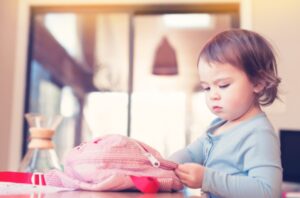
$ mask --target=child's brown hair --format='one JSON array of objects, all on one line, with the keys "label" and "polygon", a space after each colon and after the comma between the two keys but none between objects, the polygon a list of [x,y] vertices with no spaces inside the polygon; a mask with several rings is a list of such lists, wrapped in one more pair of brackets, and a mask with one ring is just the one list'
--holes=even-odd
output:
[{"label": "child's brown hair", "polygon": [[280,82],[277,72],[277,65],[275,56],[271,44],[259,34],[252,31],[240,29],[231,29],[218,34],[206,43],[199,55],[199,60],[202,59],[209,64],[212,63],[219,63],[223,64],[227,63],[240,68],[246,73],[250,81],[255,85],[260,83],[264,85],[264,89],[257,95],[258,102],[262,105],[267,105],[272,104],[275,99],[278,98],[278,86]]}]

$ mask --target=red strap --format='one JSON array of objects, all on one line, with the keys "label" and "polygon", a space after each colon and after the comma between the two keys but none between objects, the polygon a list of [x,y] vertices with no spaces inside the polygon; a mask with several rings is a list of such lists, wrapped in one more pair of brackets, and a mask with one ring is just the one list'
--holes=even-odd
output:
[{"label": "red strap", "polygon": [[132,181],[138,190],[139,190],[144,193],[154,193],[158,192],[159,188],[159,184],[156,178],[150,177],[144,177],[130,176]]},{"label": "red strap", "polygon": [[41,173],[32,173],[14,172],[0,172],[0,181],[3,182],[10,182],[27,184],[40,185],[46,185],[45,179],[43,174]]},{"label": "red strap", "polygon": [[286,194],[288,194],[286,192],[282,192],[282,198],[286,198]]}]

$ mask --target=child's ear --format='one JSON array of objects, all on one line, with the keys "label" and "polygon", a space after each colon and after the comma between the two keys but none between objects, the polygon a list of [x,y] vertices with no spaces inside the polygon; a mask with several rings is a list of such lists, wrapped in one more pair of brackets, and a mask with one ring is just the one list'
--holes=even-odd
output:
[{"label": "child's ear", "polygon": [[254,86],[254,92],[256,93],[260,93],[265,87],[265,83],[263,82],[258,82],[260,83],[256,83]]}]

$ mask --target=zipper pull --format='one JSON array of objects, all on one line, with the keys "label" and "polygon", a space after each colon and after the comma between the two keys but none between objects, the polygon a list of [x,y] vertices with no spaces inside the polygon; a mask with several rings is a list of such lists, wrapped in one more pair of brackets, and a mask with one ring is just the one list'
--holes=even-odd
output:
[{"label": "zipper pull", "polygon": [[153,167],[154,167],[158,168],[160,165],[159,159],[158,161],[151,153],[147,152],[147,150],[137,142],[135,141],[133,141],[134,145],[135,143],[137,147],[142,151],[144,156],[146,156],[151,163]]},{"label": "zipper pull", "polygon": [[158,167],[160,166],[160,162],[150,153],[146,152],[148,153],[144,153],[144,154],[148,159],[151,163],[153,167],[159,168]]}]

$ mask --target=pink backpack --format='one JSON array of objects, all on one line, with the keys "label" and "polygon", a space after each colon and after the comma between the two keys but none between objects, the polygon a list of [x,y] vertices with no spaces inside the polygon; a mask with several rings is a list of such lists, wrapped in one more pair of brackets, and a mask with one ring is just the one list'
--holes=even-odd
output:
[{"label": "pink backpack", "polygon": [[139,190],[143,192],[172,191],[177,191],[183,188],[182,184],[175,174],[176,163],[163,159],[159,152],[147,145],[139,141],[120,135],[109,135],[98,138],[93,141],[83,143],[75,148],[66,156],[64,166],[64,172],[53,170],[45,174],[45,178],[47,185],[94,191],[109,191],[132,190]]}]

